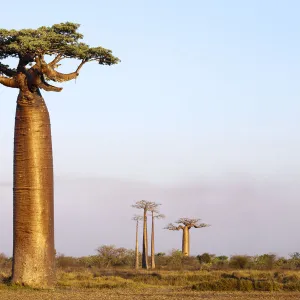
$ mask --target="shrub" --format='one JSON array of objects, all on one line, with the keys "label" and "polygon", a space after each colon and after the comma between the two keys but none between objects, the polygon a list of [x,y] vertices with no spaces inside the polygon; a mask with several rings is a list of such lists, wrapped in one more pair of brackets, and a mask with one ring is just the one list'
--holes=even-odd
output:
[{"label": "shrub", "polygon": [[211,263],[212,259],[211,255],[208,253],[203,253],[202,255],[198,255],[197,258],[199,260],[200,264],[204,264]]},{"label": "shrub", "polygon": [[125,265],[133,267],[134,266],[135,258],[135,253],[133,250],[129,250],[124,248],[117,248],[116,246],[112,245],[103,245],[97,249],[99,260],[100,266],[108,268],[108,267],[115,266],[123,266]]},{"label": "shrub", "polygon": [[285,284],[283,284],[283,290],[288,291],[300,291],[300,283],[299,281],[297,282],[289,282]]},{"label": "shrub", "polygon": [[240,279],[238,283],[238,289],[241,291],[252,291],[254,290],[254,286],[252,281],[247,279]]},{"label": "shrub", "polygon": [[184,257],[181,251],[177,249],[173,249],[169,257],[168,258],[167,265],[169,269],[178,270],[183,268],[183,261]]},{"label": "shrub", "polygon": [[56,259],[56,263],[57,267],[62,268],[73,268],[77,266],[78,265],[77,260],[77,259],[71,256],[66,256],[63,254],[57,254]]},{"label": "shrub", "polygon": [[8,258],[4,253],[0,253],[0,269],[5,270],[3,269],[7,270],[5,269],[10,269],[12,264],[12,258]]},{"label": "shrub", "polygon": [[230,258],[229,266],[233,268],[240,269],[245,269],[249,267],[251,263],[251,257],[244,255],[235,255]]},{"label": "shrub", "polygon": [[229,278],[224,278],[214,281],[205,281],[192,285],[192,289],[194,290],[203,291],[231,291],[238,290],[238,281],[237,279]]},{"label": "shrub", "polygon": [[260,291],[273,291],[273,282],[270,280],[257,280],[255,281],[254,282],[255,290]]},{"label": "shrub", "polygon": [[276,263],[277,259],[277,258],[275,254],[265,254],[258,256],[254,257],[254,264],[255,268],[260,269],[269,269],[269,270],[273,269]]}]

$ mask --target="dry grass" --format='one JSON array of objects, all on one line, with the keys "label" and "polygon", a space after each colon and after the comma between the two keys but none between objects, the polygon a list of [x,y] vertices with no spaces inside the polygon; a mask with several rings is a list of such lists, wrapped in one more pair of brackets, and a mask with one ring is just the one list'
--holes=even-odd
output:
[{"label": "dry grass", "polygon": [[[173,271],[160,271],[156,272],[146,271],[142,271],[136,272],[132,270],[90,270],[86,269],[79,272],[66,272],[61,270],[57,272],[57,287],[53,290],[34,290],[27,288],[12,286],[4,283],[0,284],[0,300],[12,299],[16,300],[20,299],[24,300],[47,299],[55,300],[64,299],[70,299],[74,300],[81,299],[87,300],[100,299],[162,299],[214,299],[219,300],[228,299],[241,299],[245,300],[256,299],[300,299],[300,273],[293,271],[280,272],[246,271],[227,272],[221,271],[197,271],[193,272]],[[5,276],[9,275],[4,273],[3,278],[5,283]]]}]

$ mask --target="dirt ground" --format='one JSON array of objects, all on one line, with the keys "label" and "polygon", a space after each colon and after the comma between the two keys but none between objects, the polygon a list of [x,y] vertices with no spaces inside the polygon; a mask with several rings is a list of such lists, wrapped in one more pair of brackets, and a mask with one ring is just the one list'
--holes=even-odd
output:
[{"label": "dirt ground", "polygon": [[251,300],[259,299],[274,300],[287,300],[300,299],[300,292],[249,292],[197,292],[177,290],[165,288],[163,289],[140,289],[135,291],[124,289],[74,289],[64,290],[43,291],[24,289],[4,289],[0,290],[0,300],[36,300],[40,299],[45,300],[103,300],[120,299],[124,300],[147,299],[153,300],[156,299],[161,300],[166,299],[170,300],[181,299],[195,300],[193,299],[226,300],[232,299]]}]

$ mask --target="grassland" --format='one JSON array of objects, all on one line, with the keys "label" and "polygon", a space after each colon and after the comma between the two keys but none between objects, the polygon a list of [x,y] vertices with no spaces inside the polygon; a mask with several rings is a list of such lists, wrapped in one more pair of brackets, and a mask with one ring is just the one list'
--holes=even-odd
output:
[{"label": "grassland", "polygon": [[255,271],[253,270],[243,271],[159,271],[155,272],[145,271],[136,272],[128,269],[113,269],[109,270],[91,269],[89,270],[85,269],[80,271],[67,271],[58,270],[57,275],[57,284],[55,290],[37,290],[24,287],[13,286],[8,283],[8,278],[9,274],[2,274],[2,282],[0,285],[0,300],[12,299],[16,300],[49,299],[53,300],[66,299],[70,299],[74,300],[81,299],[87,300],[98,299],[185,299],[214,299],[218,300],[229,299],[300,299],[300,271]]}]

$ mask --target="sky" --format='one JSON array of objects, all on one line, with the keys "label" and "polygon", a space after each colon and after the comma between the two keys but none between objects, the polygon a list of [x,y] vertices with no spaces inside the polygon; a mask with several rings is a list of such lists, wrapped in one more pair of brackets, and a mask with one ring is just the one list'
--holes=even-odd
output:
[{"label": "sky", "polygon": [[[199,217],[212,227],[192,231],[191,239],[191,254],[207,252],[223,255],[275,253],[285,256],[300,249],[300,241],[297,237],[300,220],[297,214],[300,207],[300,136],[295,132],[300,126],[299,82],[300,78],[300,21],[298,15],[300,5],[299,1],[253,0],[179,1],[175,0],[153,1],[130,0],[126,1],[74,1],[72,5],[57,0],[41,5],[40,1],[32,0],[30,6],[20,0],[13,8],[8,1],[2,4],[1,28],[12,29],[31,28],[69,21],[81,24],[80,30],[86,43],[111,49],[121,60],[120,64],[110,67],[91,63],[85,65],[76,81],[64,83],[62,93],[43,92],[50,114],[52,130],[55,183],[55,223],[57,252],[76,256],[94,254],[97,247],[108,243],[133,249],[135,228],[131,218],[136,211],[129,206],[141,199],[162,203],[161,211],[168,217],[157,224],[157,252],[167,252],[181,246],[180,233],[163,230],[164,225],[181,217]],[[17,91],[0,86],[0,252],[12,255],[12,184],[14,119]],[[63,61],[62,72],[72,72],[76,67],[77,61]]]}]

